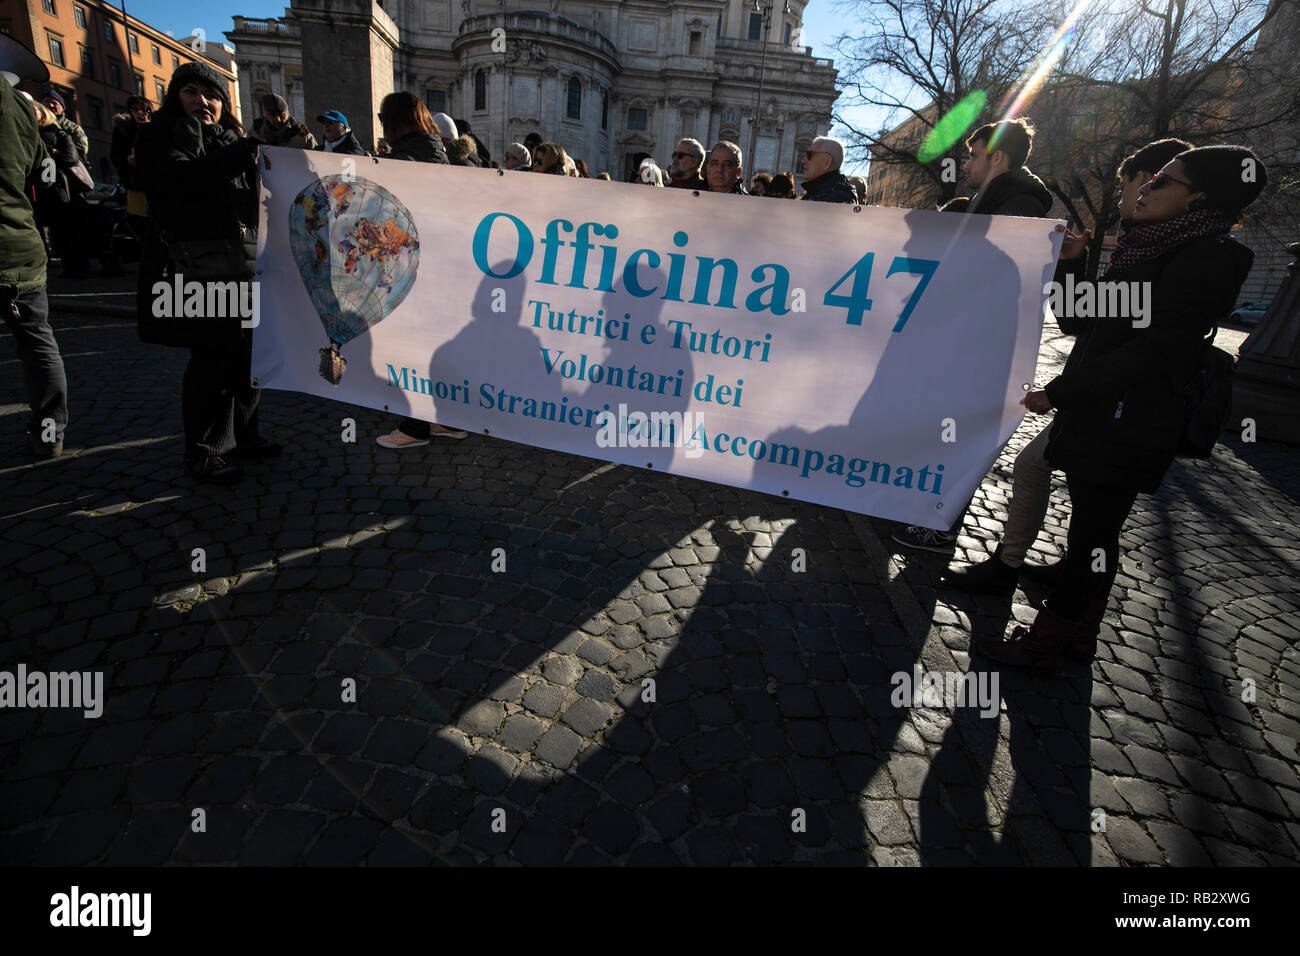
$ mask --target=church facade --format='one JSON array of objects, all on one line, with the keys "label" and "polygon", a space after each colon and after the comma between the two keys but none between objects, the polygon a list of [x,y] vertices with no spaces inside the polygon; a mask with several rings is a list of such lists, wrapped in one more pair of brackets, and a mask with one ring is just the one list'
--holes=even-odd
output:
[{"label": "church facade", "polygon": [[[691,136],[707,146],[728,139],[742,147],[746,174],[801,170],[803,149],[830,129],[836,74],[832,62],[799,45],[804,0],[549,0],[424,0],[295,0],[280,19],[237,18],[227,37],[235,44],[243,75],[243,113],[249,119],[260,115],[260,96],[269,91],[285,96],[293,114],[315,128],[314,116],[339,104],[327,101],[335,72],[345,84],[357,76],[357,48],[370,51],[360,82],[374,81],[376,100],[385,87],[391,57],[391,88],[416,93],[430,109],[467,121],[498,162],[506,146],[535,131],[585,161],[593,174],[602,170],[623,181],[630,178],[647,155],[665,166],[678,139]],[[371,141],[373,109],[364,117],[348,115],[362,141]],[[345,36],[344,22],[357,42],[350,52],[342,39],[332,67],[331,38]],[[321,41],[323,21],[332,32]]]}]

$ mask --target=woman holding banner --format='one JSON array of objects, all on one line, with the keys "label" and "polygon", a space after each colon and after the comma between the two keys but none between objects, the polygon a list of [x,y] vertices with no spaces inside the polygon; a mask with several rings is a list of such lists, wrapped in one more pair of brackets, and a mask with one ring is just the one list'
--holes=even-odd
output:
[{"label": "woman holding banner", "polygon": [[[382,124],[384,137],[391,145],[391,159],[449,165],[446,149],[438,135],[438,129],[425,105],[410,92],[401,91],[387,95],[382,102],[378,117]],[[393,431],[377,438],[376,442],[382,447],[396,449],[426,445],[432,437],[463,439],[468,436],[465,431],[449,429],[437,424],[407,417],[403,419]]]},{"label": "woman holding banner", "polygon": [[193,283],[251,283],[254,278],[258,200],[255,160],[258,144],[242,137],[242,127],[230,110],[226,80],[209,65],[197,61],[183,65],[173,73],[164,102],[150,123],[140,128],[135,146],[136,164],[146,188],[150,215],[160,237],[149,240],[142,250],[138,291],[139,335],[144,342],[189,347],[192,355],[183,377],[182,394],[186,470],[201,480],[225,484],[236,482],[243,472],[227,458],[270,458],[280,453],[280,446],[259,437],[256,417],[261,390],[250,386],[251,330],[224,308],[219,316],[186,317],[180,302],[159,300],[179,298],[174,290]]},{"label": "woman holding banner", "polygon": [[1041,390],[1028,393],[1022,403],[1033,413],[1057,410],[1045,454],[1051,466],[1065,472],[1072,507],[1061,576],[1031,627],[1017,626],[1008,640],[981,643],[977,649],[1001,663],[1043,670],[1057,670],[1063,658],[1092,660],[1108,596],[1118,569],[1118,538],[1138,493],[1154,493],[1181,447],[1189,416],[1185,388],[1207,356],[1206,336],[1231,310],[1250,269],[1254,254],[1227,235],[1267,182],[1263,165],[1250,149],[1231,145],[1192,149],[1176,156],[1139,191],[1131,229],[1119,239],[1103,279],[1130,284],[1130,302],[1137,284],[1146,284],[1148,308],[1142,316],[1085,319],[1063,372]]}]

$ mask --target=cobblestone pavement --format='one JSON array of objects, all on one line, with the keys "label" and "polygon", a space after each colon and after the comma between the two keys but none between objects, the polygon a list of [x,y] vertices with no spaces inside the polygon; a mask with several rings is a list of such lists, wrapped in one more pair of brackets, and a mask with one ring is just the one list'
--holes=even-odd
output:
[{"label": "cobblestone pavement", "polygon": [[[104,670],[107,706],[98,720],[69,709],[0,711],[0,861],[48,864],[630,864],[1295,863],[1300,837],[1300,684],[1297,510],[1300,453],[1279,445],[1228,442],[1207,462],[1177,463],[1159,496],[1141,497],[1123,541],[1123,564],[1096,663],[1052,679],[1000,672],[1001,710],[894,707],[892,673],[988,666],[966,654],[972,632],[1030,618],[1037,593],[1020,591],[1008,603],[941,592],[935,582],[948,557],[894,553],[887,524],[797,502],[477,437],[399,453],[373,445],[392,417],[294,394],[264,392],[262,431],[287,449],[232,490],[194,485],[182,472],[178,395],[184,352],[139,345],[126,320],[55,315],[74,395],[66,456],[34,466],[19,451],[23,400],[11,339],[4,337],[0,386],[0,669]],[[1014,453],[1045,420],[1028,420],[977,494],[956,559],[982,556],[1000,531]],[[1031,560],[1054,555],[1065,535],[1063,487]],[[1058,365],[1069,342],[1048,330],[1042,360]],[[340,441],[342,418],[356,418],[357,443]],[[192,571],[193,548],[205,549],[206,570]],[[206,811],[206,831],[192,831],[194,808]],[[1242,702],[1245,679],[1256,681],[1255,702]]]}]

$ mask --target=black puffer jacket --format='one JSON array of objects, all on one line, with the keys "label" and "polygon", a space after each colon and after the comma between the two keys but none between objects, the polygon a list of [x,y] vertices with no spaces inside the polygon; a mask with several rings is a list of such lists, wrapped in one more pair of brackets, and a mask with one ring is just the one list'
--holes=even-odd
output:
[{"label": "black puffer jacket", "polygon": [[994,215],[1029,217],[1043,217],[1049,212],[1053,204],[1053,197],[1043,182],[1025,166],[996,176],[982,193],[977,193],[966,208],[966,212]]},{"label": "black puffer jacket", "polygon": [[803,184],[805,192],[803,200],[807,201],[858,204],[858,196],[855,186],[838,170],[832,170],[816,178],[807,180]]},{"label": "black puffer jacket", "polygon": [[1226,236],[1193,239],[1099,282],[1150,283],[1149,326],[1135,329],[1133,318],[1089,318],[1061,324],[1077,330],[1079,336],[1062,373],[1044,388],[1056,412],[1045,457],[1054,467],[1092,482],[1150,492],[1156,491],[1180,444],[1185,422],[1184,389],[1200,359],[1204,339],[1212,325],[1230,312],[1252,265],[1253,252]]},{"label": "black puffer jacket", "polygon": [[146,186],[150,215],[163,240],[146,243],[141,256],[138,303],[139,332],[142,341],[184,346],[227,345],[242,331],[237,322],[185,321],[154,317],[152,289],[157,280],[170,279],[173,269],[167,242],[194,240],[238,240],[243,246],[243,266],[230,280],[250,279],[253,274],[258,216],[257,176],[254,160],[257,143],[238,136],[233,130],[160,110],[139,132],[135,147],[136,165]]},{"label": "black puffer jacket", "polygon": [[394,159],[441,164],[449,164],[448,156],[441,140],[436,136],[420,132],[413,132],[405,135],[390,144],[391,150],[390,159]]},{"label": "black puffer jacket", "polygon": [[349,130],[332,149],[328,149],[324,141],[317,147],[317,151],[328,152],[344,155],[369,155],[367,151],[356,139],[353,131]]}]

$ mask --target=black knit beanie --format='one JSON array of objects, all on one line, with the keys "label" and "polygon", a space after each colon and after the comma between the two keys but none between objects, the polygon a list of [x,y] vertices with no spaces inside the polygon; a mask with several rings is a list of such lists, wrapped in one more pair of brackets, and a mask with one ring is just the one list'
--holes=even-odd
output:
[{"label": "black knit beanie", "polygon": [[1263,163],[1253,151],[1246,147],[1227,145],[1214,145],[1181,152],[1176,158],[1182,162],[1184,170],[1193,184],[1194,191],[1203,191],[1207,196],[1199,202],[1202,208],[1218,210],[1232,214],[1240,213],[1256,199],[1267,184],[1267,174]]},{"label": "black knit beanie", "polygon": [[198,82],[214,88],[221,97],[224,107],[228,111],[230,107],[227,85],[227,80],[210,65],[201,61],[194,61],[183,64],[173,72],[168,89],[168,96],[190,82]]}]

